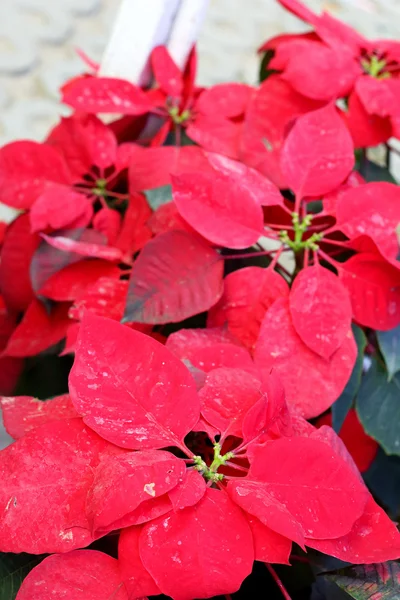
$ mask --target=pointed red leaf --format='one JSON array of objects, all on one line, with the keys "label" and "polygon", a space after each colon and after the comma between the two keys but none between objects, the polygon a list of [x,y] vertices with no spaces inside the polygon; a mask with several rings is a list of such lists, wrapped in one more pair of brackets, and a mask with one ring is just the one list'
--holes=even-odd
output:
[{"label": "pointed red leaf", "polygon": [[251,529],[253,536],[255,555],[255,560],[270,563],[289,564],[289,558],[292,546],[292,542],[287,538],[280,535],[259,521],[256,517],[252,517],[249,515],[247,519]]},{"label": "pointed red leaf", "polygon": [[34,299],[24,315],[22,320],[13,332],[2,355],[9,357],[25,357],[34,356],[61,341],[65,336],[70,322],[68,318],[68,311],[69,305],[66,303],[59,304],[53,307],[50,314],[42,303]]},{"label": "pointed red leaf", "polygon": [[182,73],[173,60],[166,47],[164,46],[156,46],[151,53],[151,63],[155,79],[162,91],[173,98],[180,98],[183,90],[183,82]]},{"label": "pointed red leaf", "polygon": [[103,259],[113,262],[124,262],[129,263],[129,259],[117,248],[83,241],[76,241],[68,237],[58,236],[51,236],[42,234],[42,238],[51,246],[54,248],[65,252],[77,254],[80,256]]},{"label": "pointed red leaf", "polygon": [[295,406],[304,417],[309,418],[317,416],[329,408],[340,395],[350,377],[357,355],[357,347],[350,328],[343,343],[328,361],[317,355],[306,346],[296,332],[291,319],[288,300],[282,299],[276,301],[266,314],[262,323],[259,338],[256,345],[254,356],[255,364],[261,370],[269,373],[272,368],[282,381],[286,392],[286,398],[289,405]]},{"label": "pointed red leaf", "polygon": [[[195,506],[169,515],[145,526],[140,536],[139,543],[140,555],[144,565],[154,579],[161,592],[178,600],[190,600],[195,597],[206,598],[234,592],[239,589],[242,582],[251,572],[254,556],[252,535],[243,513],[234,505],[223,491],[209,488],[202,501]],[[202,566],[193,570],[193,565]]]},{"label": "pointed red leaf", "polygon": [[182,230],[197,236],[197,232],[189,225],[186,222],[180,215],[174,202],[171,201],[159,206],[150,217],[147,223],[153,234],[157,235],[175,230]]},{"label": "pointed red leaf", "polygon": [[64,186],[53,184],[46,188],[33,205],[30,212],[31,231],[36,232],[50,230],[56,230],[69,227],[86,227],[91,221],[93,214],[92,203],[87,197]]},{"label": "pointed red leaf", "polygon": [[234,121],[211,114],[204,115],[200,113],[196,115],[194,120],[189,121],[186,129],[186,133],[189,138],[207,151],[220,154],[233,159],[238,160],[239,149],[243,126],[243,122]]},{"label": "pointed red leaf", "polygon": [[73,263],[59,271],[49,278],[38,292],[38,295],[46,297],[55,301],[71,301],[81,296],[89,288],[103,277],[114,280],[118,280],[120,272],[117,266],[105,261],[88,259]]},{"label": "pointed red leaf", "polygon": [[129,198],[128,206],[123,219],[119,234],[114,244],[118,248],[125,254],[135,254],[139,249],[140,251],[152,237],[148,222],[152,212],[143,194],[132,193]]},{"label": "pointed red leaf", "polygon": [[198,471],[192,470],[187,470],[183,478],[180,483],[168,492],[168,496],[171,501],[175,511],[195,505],[200,501],[206,492],[207,489],[205,480]]},{"label": "pointed red leaf", "polygon": [[201,403],[202,416],[224,436],[233,435],[237,437],[242,437],[242,425],[244,417],[249,409],[261,398],[261,385],[259,380],[248,372],[239,369],[219,368],[213,370],[208,374],[204,385],[199,392]]},{"label": "pointed red leaf", "polygon": [[384,561],[397,559],[400,554],[400,535],[395,524],[391,521],[382,508],[377,505],[370,495],[363,514],[356,522],[350,532],[346,535],[337,539],[317,540],[306,540],[307,545],[319,551],[344,561],[359,564],[379,563]]},{"label": "pointed red leaf", "polygon": [[79,416],[72,404],[71,400],[69,395],[66,394],[44,401],[28,396],[6,397],[0,397],[0,403],[4,425],[8,434],[15,439],[19,439],[32,430],[46,423],[66,419],[70,419]]},{"label": "pointed red leaf", "polygon": [[113,209],[103,208],[98,211],[94,217],[93,222],[93,228],[100,232],[104,234],[107,240],[107,244],[111,245],[115,245],[115,243],[118,238],[120,231],[122,222],[122,218],[119,212]]},{"label": "pointed red leaf", "polygon": [[87,287],[76,300],[69,311],[69,317],[73,319],[81,320],[86,310],[98,316],[102,316],[121,321],[124,311],[128,289],[128,281],[120,280],[114,278],[102,277],[98,281]]},{"label": "pointed red leaf", "polygon": [[157,237],[147,244],[134,264],[132,271],[125,315],[124,319],[142,323],[159,324],[179,321],[207,310],[218,301],[222,293],[223,261],[218,253],[205,242],[198,238],[183,231],[171,231]]},{"label": "pointed red leaf", "polygon": [[240,479],[232,479],[228,484],[227,490],[230,497],[238,506],[251,515],[258,518],[263,524],[270,528],[275,532],[304,547],[304,531],[293,515],[287,510],[286,506],[274,497],[274,492],[269,494],[269,485],[258,481],[253,481],[246,478]]},{"label": "pointed red leaf", "polygon": [[[231,248],[246,248],[255,243],[262,234],[263,228],[263,215],[261,206],[258,198],[259,188],[253,185],[247,188],[247,179],[242,173],[245,167],[237,162],[239,174],[235,171],[230,159],[224,158],[222,162],[222,168],[214,168],[214,172],[207,173],[195,172],[172,176],[173,198],[182,217],[199,233],[214,244]],[[224,173],[229,160],[229,172],[235,174],[232,178]]]},{"label": "pointed red leaf", "polygon": [[384,182],[373,182],[345,191],[338,199],[336,215],[338,227],[348,237],[352,239],[364,234],[372,238],[384,255],[397,258],[399,251],[399,243],[396,233],[396,229],[400,222],[400,188],[396,185]]},{"label": "pointed red leaf", "polygon": [[94,471],[103,453],[120,451],[85,427],[81,419],[70,419],[45,424],[35,429],[0,453],[0,472],[3,484],[0,493],[0,504],[3,517],[0,522],[0,548],[2,552],[26,552],[34,554],[58,552],[65,552],[87,545],[93,541],[88,521],[85,515],[85,503],[87,494],[94,477]]},{"label": "pointed red leaf", "polygon": [[267,489],[276,501],[280,501],[299,523],[307,537],[319,539],[327,538],[332,539],[348,533],[356,521],[363,513],[368,497],[368,491],[349,466],[340,457],[335,455],[327,444],[308,438],[283,438],[259,447],[254,454],[248,478],[267,484]]},{"label": "pointed red leaf", "polygon": [[233,118],[242,115],[245,111],[253,90],[250,86],[239,83],[225,83],[213,86],[203,91],[196,103],[196,110],[206,115],[208,114],[213,115],[217,113],[219,118]]},{"label": "pointed red leaf", "polygon": [[123,447],[133,449],[160,448],[172,445],[182,446],[183,439],[199,419],[200,411],[194,380],[185,366],[161,344],[150,337],[122,325],[112,320],[94,316],[87,312],[81,324],[74,363],[69,380],[71,397],[75,407],[84,417],[84,421],[106,439]]},{"label": "pointed red leaf", "polygon": [[352,314],[351,302],[347,290],[335,274],[317,264],[303,269],[297,276],[290,291],[289,302],[292,321],[294,327],[304,343],[312,350],[325,359],[329,359],[332,355],[343,343],[350,329]]},{"label": "pointed red leaf", "polygon": [[31,234],[30,227],[29,214],[22,214],[9,225],[7,229],[1,250],[0,271],[0,285],[1,293],[8,307],[13,310],[20,312],[26,310],[33,297],[33,291],[29,273],[30,264],[33,256],[40,243],[40,237],[36,234]]},{"label": "pointed red leaf", "polygon": [[259,334],[261,322],[266,312],[277,298],[289,295],[289,286],[282,276],[272,269],[264,269],[260,267],[246,267],[229,274],[224,280],[224,292],[219,302],[210,309],[207,324],[212,327],[228,324],[229,331],[239,339],[249,350],[253,350]]},{"label": "pointed red leaf", "polygon": [[365,109],[355,89],[354,88],[348,99],[348,110],[342,115],[345,121],[352,137],[355,148],[365,148],[371,146],[375,146],[385,142],[394,135],[393,130],[393,125],[392,121],[389,117],[383,118],[376,115],[370,115]]},{"label": "pointed red leaf", "polygon": [[127,81],[118,79],[101,77],[91,77],[78,80],[63,89],[63,102],[71,106],[77,110],[89,113],[114,113],[128,115],[141,115],[150,112],[153,106],[146,94],[143,90]]},{"label": "pointed red leaf", "polygon": [[77,550],[66,554],[49,556],[30,572],[23,582],[15,600],[42,600],[50,597],[54,600],[61,600],[67,598],[71,600],[99,600],[103,599],[122,600],[128,600],[128,594],[122,580],[117,560],[101,552],[93,550]]},{"label": "pointed red leaf", "polygon": [[300,197],[309,196],[316,196],[327,193],[338,187],[346,178],[352,170],[354,163],[354,151],[352,138],[333,104],[299,117],[287,137],[282,151],[281,162],[282,171],[290,188]]},{"label": "pointed red leaf", "polygon": [[29,141],[18,141],[5,145],[0,151],[0,201],[17,209],[29,209],[49,183],[70,183],[69,174],[61,155],[55,150],[47,145]]},{"label": "pointed red leaf", "polygon": [[379,330],[389,330],[400,324],[400,270],[390,264],[377,254],[367,253],[362,253],[354,256],[340,266],[339,275],[342,282],[349,292],[351,301],[354,319],[359,323],[364,326]]},{"label": "pointed red leaf", "polygon": [[184,462],[168,452],[156,450],[145,450],[140,452],[131,452],[116,456],[105,457],[101,462],[95,472],[93,485],[88,494],[86,505],[86,511],[93,531],[101,534],[131,525],[129,521],[129,516],[141,503],[163,495],[173,489],[184,477],[186,467]]},{"label": "pointed red leaf", "polygon": [[143,565],[139,551],[139,540],[143,527],[137,526],[122,530],[119,540],[118,549],[118,559],[121,576],[127,590],[130,599],[137,598],[144,595],[158,595],[161,593],[155,582]]}]

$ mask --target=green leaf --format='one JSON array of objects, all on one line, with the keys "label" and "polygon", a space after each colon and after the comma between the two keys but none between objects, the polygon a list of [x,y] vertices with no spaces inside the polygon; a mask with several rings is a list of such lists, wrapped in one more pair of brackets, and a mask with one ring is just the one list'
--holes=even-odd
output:
[{"label": "green leaf", "polygon": [[358,349],[357,359],[350,378],[346,386],[341,395],[332,407],[332,426],[336,433],[339,432],[348,413],[352,406],[355,397],[360,387],[363,367],[364,352],[367,345],[367,339],[362,329],[353,324],[352,328]]},{"label": "green leaf", "polygon": [[400,455],[400,373],[393,377],[391,381],[388,381],[388,375],[384,366],[374,360],[367,374],[363,377],[357,398],[356,407],[359,418],[367,434],[376,440],[384,449],[387,454]]},{"label": "green leaf", "polygon": [[367,159],[360,161],[359,171],[361,175],[365,178],[367,182],[388,182],[396,184],[398,183],[391,174],[388,169],[377,164]]},{"label": "green leaf", "polygon": [[38,564],[42,561],[45,556],[35,556],[27,554],[16,554],[0,553],[0,600],[14,600],[23,581],[29,572]]},{"label": "green leaf", "polygon": [[171,185],[166,185],[153,189],[144,191],[147,201],[149,205],[152,209],[154,211],[162,205],[172,201],[172,189]]},{"label": "green leaf", "polygon": [[385,361],[389,376],[390,381],[396,372],[400,371],[400,326],[388,331],[377,331],[377,337],[379,345]]},{"label": "green leaf", "polygon": [[394,520],[397,520],[400,508],[400,458],[397,456],[389,456],[380,448],[378,454],[367,472],[363,474],[364,480],[374,496],[390,515]]},{"label": "green leaf", "polygon": [[356,600],[400,600],[400,565],[395,562],[387,562],[387,563],[364,565],[359,565],[345,568],[336,574],[328,575],[328,579],[334,581],[338,587],[347,592],[350,596]]}]

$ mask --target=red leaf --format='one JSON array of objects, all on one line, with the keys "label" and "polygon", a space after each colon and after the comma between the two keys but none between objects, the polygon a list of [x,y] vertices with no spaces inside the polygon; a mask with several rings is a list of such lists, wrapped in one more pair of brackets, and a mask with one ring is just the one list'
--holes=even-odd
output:
[{"label": "red leaf", "polygon": [[70,183],[70,177],[62,157],[52,148],[44,144],[28,141],[18,141],[5,145],[0,151],[0,202],[18,209],[29,209],[49,183]]},{"label": "red leaf", "polygon": [[28,308],[21,321],[12,334],[2,355],[9,357],[27,357],[34,356],[61,341],[65,336],[69,325],[68,312],[69,305],[65,303],[56,305],[49,315],[42,303],[34,299]]},{"label": "red leaf", "polygon": [[90,78],[81,79],[68,86],[63,89],[63,102],[71,106],[77,110],[89,113],[114,113],[128,115],[141,115],[150,112],[153,106],[145,92],[127,81],[113,78],[90,77]]},{"label": "red leaf", "polygon": [[6,232],[1,252],[0,269],[0,283],[1,293],[8,307],[13,310],[20,312],[25,311],[33,298],[33,291],[29,273],[30,264],[33,256],[40,243],[39,235],[31,233],[30,228],[29,214],[22,214],[10,224]]},{"label": "red leaf", "polygon": [[184,365],[178,360],[161,344],[150,337],[108,319],[97,317],[87,313],[81,323],[74,365],[69,378],[71,397],[75,407],[84,417],[84,421],[106,439],[123,447],[133,449],[160,448],[172,445],[182,446],[183,439],[199,419],[200,409],[194,380]]},{"label": "red leaf", "polygon": [[372,238],[383,254],[396,259],[399,252],[399,242],[395,231],[400,221],[400,191],[397,185],[384,182],[373,182],[346,191],[338,198],[337,207],[337,225],[346,236],[352,239],[364,234]]},{"label": "red leaf", "polygon": [[254,555],[252,535],[243,513],[232,503],[224,492],[214,489],[208,489],[204,499],[194,507],[169,515],[145,526],[140,536],[139,543],[140,555],[144,565],[154,579],[161,592],[178,600],[190,600],[195,597],[205,598],[232,593],[238,590],[242,582],[251,572]]},{"label": "red leaf", "polygon": [[152,213],[143,194],[134,193],[130,195],[127,209],[125,213],[120,231],[118,237],[115,242],[115,246],[121,250],[125,254],[133,254],[142,249],[151,238],[151,232],[147,223]]},{"label": "red leaf", "polygon": [[175,511],[196,505],[203,497],[206,492],[206,484],[205,479],[201,476],[199,472],[192,470],[187,470],[181,482],[171,490],[168,492],[168,496],[171,501]]},{"label": "red leaf", "polygon": [[255,560],[270,563],[289,564],[289,557],[291,552],[292,544],[290,540],[280,535],[262,523],[255,517],[248,515],[247,519],[251,529],[253,536],[255,555]]},{"label": "red leaf", "polygon": [[242,132],[242,122],[232,121],[228,119],[222,118],[214,114],[202,115],[204,114],[197,114],[194,120],[189,121],[186,131],[187,136],[205,150],[223,155],[233,159],[238,159],[239,146]]},{"label": "red leaf", "polygon": [[68,237],[58,236],[51,236],[42,234],[43,239],[52,247],[65,252],[78,254],[80,256],[103,259],[113,262],[129,262],[128,258],[124,256],[118,248],[81,241],[76,241]]},{"label": "red leaf", "polygon": [[204,385],[199,393],[201,401],[201,411],[204,418],[221,433],[223,438],[232,435],[238,437],[242,437],[242,425],[244,417],[249,409],[261,398],[261,385],[259,380],[247,372],[239,369],[219,368],[213,370],[208,374]]},{"label": "red leaf", "polygon": [[66,394],[44,401],[28,396],[6,397],[0,397],[0,403],[4,425],[8,434],[15,439],[19,439],[32,430],[46,423],[66,419],[70,419],[79,416],[73,406],[69,395]]},{"label": "red leaf", "polygon": [[295,542],[299,545],[304,548],[304,533],[301,527],[291,513],[287,510],[286,506],[274,497],[274,492],[269,493],[269,486],[259,481],[251,481],[246,478],[229,480],[227,489],[230,497],[238,506],[251,515],[258,518],[263,524],[270,528],[275,532]]},{"label": "red leaf", "polygon": [[389,330],[400,324],[400,271],[382,258],[378,254],[362,253],[354,256],[344,263],[340,265],[339,276],[342,282],[349,291],[354,319],[359,323],[364,326],[379,330]]},{"label": "red leaf", "polygon": [[62,118],[60,123],[50,133],[46,143],[53,146],[63,155],[70,170],[75,180],[78,181],[91,170],[94,165],[102,170],[115,164],[117,152],[117,141],[111,129],[94,116],[82,113],[76,113],[72,117]]},{"label": "red leaf", "polygon": [[306,540],[306,545],[344,561],[359,564],[379,563],[384,561],[397,559],[400,554],[400,535],[395,524],[391,521],[382,508],[377,505],[370,495],[363,514],[356,522],[350,532],[346,535],[337,539],[317,540]]},{"label": "red leaf", "polygon": [[209,310],[207,325],[213,327],[227,324],[229,329],[249,350],[253,350],[258,337],[262,319],[267,311],[276,299],[289,294],[289,287],[286,281],[275,270],[258,267],[246,267],[229,274],[224,280],[224,292],[219,302]]},{"label": "red leaf", "polygon": [[304,343],[312,350],[325,359],[329,359],[332,355],[343,343],[350,329],[351,324],[352,312],[349,294],[337,276],[330,271],[316,264],[301,271],[294,281],[289,297],[289,303],[292,321],[294,327]]},{"label": "red leaf", "polygon": [[186,468],[184,462],[169,452],[154,450],[146,450],[139,452],[131,452],[116,456],[105,457],[100,463],[95,472],[93,485],[88,494],[86,505],[86,512],[93,531],[98,535],[132,525],[129,518],[130,514],[143,502],[163,495],[173,489],[184,476]]},{"label": "red leaf", "polygon": [[139,540],[143,527],[137,526],[122,530],[119,538],[118,551],[118,559],[121,576],[123,580],[130,599],[145,595],[158,595],[161,593],[153,579],[143,565],[139,552]]},{"label": "red leaf", "polygon": [[222,293],[223,261],[217,252],[200,239],[183,231],[171,231],[157,237],[147,244],[133,265],[124,320],[154,324],[177,322],[207,310],[218,301]]},{"label": "red leaf", "polygon": [[356,82],[355,89],[360,100],[368,114],[376,115],[380,117],[397,117],[399,114],[398,101],[398,97],[400,90],[400,86],[397,78],[382,79],[371,77],[359,77]]},{"label": "red leaf", "polygon": [[282,299],[276,301],[266,314],[262,323],[259,338],[256,345],[254,357],[255,363],[263,372],[270,372],[272,368],[281,379],[285,387],[287,403],[296,407],[302,415],[308,418],[317,416],[329,408],[340,395],[350,377],[357,355],[357,347],[350,329],[343,343],[328,361],[320,357],[306,346],[296,332],[291,319],[288,300]]},{"label": "red leaf", "polygon": [[63,356],[69,354],[74,353],[77,339],[79,333],[80,323],[72,322],[72,324],[68,327],[66,336],[65,345],[63,350],[59,356]]},{"label": "red leaf", "polygon": [[101,598],[113,600],[128,600],[128,594],[122,581],[117,560],[101,552],[93,550],[77,550],[67,554],[49,556],[31,571],[25,579],[17,595],[16,600],[42,600],[50,597],[55,600],[61,600],[65,598],[69,600],[100,600]]},{"label": "red leaf", "polygon": [[201,94],[196,103],[196,110],[206,115],[213,115],[217,114],[219,118],[233,118],[242,115],[245,111],[253,90],[250,86],[239,83],[223,83],[204,90]]},{"label": "red leaf", "polygon": [[[215,169],[213,173],[206,173],[194,172],[172,177],[173,198],[182,217],[199,233],[214,244],[231,248],[246,248],[255,243],[262,234],[263,228],[263,215],[261,207],[255,196],[259,192],[247,187],[246,177],[230,177],[223,173],[222,169]],[[238,170],[241,174],[243,169],[241,164]]]},{"label": "red leaf", "polygon": [[177,99],[181,97],[183,90],[183,82],[182,73],[173,60],[166,47],[164,46],[156,46],[151,53],[151,63],[155,79],[162,91],[166,93],[169,96]]},{"label": "red leaf", "polygon": [[86,227],[91,221],[93,214],[92,203],[84,195],[66,187],[57,184],[53,184],[46,188],[33,205],[30,212],[31,232],[45,231],[49,229],[56,230],[68,227]]},{"label": "red leaf", "polygon": [[107,208],[101,208],[96,214],[93,220],[93,228],[100,232],[104,234],[106,238],[109,245],[115,245],[116,242],[119,236],[120,231],[122,222],[122,218],[120,214],[115,210]]},{"label": "red leaf", "polygon": [[348,110],[343,115],[348,128],[351,134],[355,148],[363,148],[371,146],[375,146],[385,142],[393,135],[393,129],[390,117],[382,118],[375,115],[371,115],[366,111],[357,94],[356,90],[353,90],[348,99]]},{"label": "red leaf", "polygon": [[368,491],[349,466],[339,457],[332,453],[332,449],[327,444],[307,438],[294,437],[281,439],[256,448],[249,472],[249,478],[267,485],[268,491],[275,500],[282,503],[302,527],[306,536],[313,539],[336,538],[349,532],[355,522],[363,513],[368,496]]},{"label": "red leaf", "polygon": [[300,197],[325,194],[336,188],[344,181],[351,171],[354,165],[354,151],[352,139],[344,123],[337,113],[336,108],[332,104],[298,118],[286,139],[281,156],[281,169],[290,188]]},{"label": "red leaf", "polygon": [[69,317],[73,319],[82,320],[86,310],[98,316],[107,317],[114,320],[121,321],[124,311],[128,289],[128,282],[112,278],[101,277],[98,281],[87,287],[77,299],[69,311]]},{"label": "red leaf", "polygon": [[34,554],[58,552],[65,552],[90,544],[93,540],[85,513],[85,501],[94,476],[94,471],[103,453],[119,451],[83,425],[82,419],[71,419],[48,423],[32,431],[2,451],[0,455],[0,472],[3,482],[0,493],[0,504],[3,517],[0,523],[0,548],[2,552],[26,552]]},{"label": "red leaf", "polygon": [[38,292],[38,295],[46,297],[56,301],[72,301],[82,295],[89,288],[99,280],[104,277],[108,279],[117,280],[120,274],[118,267],[106,261],[88,259],[73,263],[67,266],[50,277]]},{"label": "red leaf", "polygon": [[148,225],[153,234],[157,235],[175,230],[182,230],[192,234],[192,235],[197,236],[197,232],[189,225],[186,222],[180,215],[174,202],[171,201],[159,206],[148,220]]}]

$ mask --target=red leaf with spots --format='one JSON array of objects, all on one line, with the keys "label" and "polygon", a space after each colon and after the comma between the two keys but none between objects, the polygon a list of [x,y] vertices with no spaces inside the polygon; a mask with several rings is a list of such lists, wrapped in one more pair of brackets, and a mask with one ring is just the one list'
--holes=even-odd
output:
[{"label": "red leaf with spots", "polygon": [[101,552],[93,550],[77,550],[67,554],[49,556],[30,572],[24,581],[17,595],[16,600],[40,600],[51,597],[55,600],[66,598],[70,600],[100,600],[101,598],[113,600],[128,600],[128,594],[122,581],[118,561],[111,557]]},{"label": "red leaf with spots", "polygon": [[117,248],[84,241],[77,241],[69,237],[59,236],[51,236],[42,234],[43,239],[51,246],[55,249],[85,257],[97,258],[114,262],[124,262],[129,263],[129,259]]},{"label": "red leaf with spots", "polygon": [[115,210],[107,208],[102,208],[95,214],[93,221],[93,228],[105,235],[108,245],[115,245],[119,235],[122,223],[122,216]]},{"label": "red leaf with spots", "polygon": [[180,483],[168,492],[168,496],[171,501],[175,511],[195,505],[200,501],[206,492],[206,483],[204,478],[198,471],[192,470],[187,470],[184,475]]},{"label": "red leaf with spots", "polygon": [[230,332],[236,336],[249,350],[253,350],[259,334],[261,322],[266,312],[277,298],[289,295],[289,286],[282,276],[272,269],[264,269],[260,267],[246,267],[229,274],[224,280],[224,292],[219,302],[209,311],[207,324],[212,327],[227,325]]},{"label": "red leaf with spots", "polygon": [[234,159],[239,159],[238,155],[243,123],[240,121],[222,118],[214,114],[209,114],[205,115],[199,113],[194,120],[189,121],[186,130],[187,136],[205,150],[225,156]]},{"label": "red leaf with spots", "polygon": [[396,233],[396,229],[400,222],[400,188],[396,185],[384,182],[373,182],[346,191],[338,198],[336,214],[338,227],[348,238],[353,239],[364,234],[369,236],[376,244],[385,256],[389,256],[395,259],[399,253],[399,243]]},{"label": "red leaf with spots", "polygon": [[30,230],[29,214],[23,214],[10,224],[6,232],[0,256],[0,285],[1,293],[6,303],[9,308],[18,312],[26,310],[33,297],[33,291],[29,271],[32,258],[40,243],[40,237],[36,234],[32,234]]},{"label": "red leaf with spots", "polygon": [[106,439],[120,446],[132,449],[160,448],[172,445],[182,446],[183,439],[199,419],[200,409],[195,383],[187,368],[161,344],[150,337],[108,319],[97,317],[87,313],[82,322],[79,334],[74,365],[69,380],[71,397],[75,407],[84,417],[84,421]]},{"label": "red leaf with spots", "polygon": [[165,46],[158,46],[151,52],[151,63],[155,79],[161,90],[167,94],[167,96],[178,99],[181,97],[183,90],[183,82],[182,73],[173,60]]},{"label": "red leaf with spots", "polygon": [[84,195],[64,186],[53,184],[45,189],[33,205],[30,212],[31,231],[35,232],[52,230],[56,230],[69,227],[86,227],[91,221],[93,214],[92,202]]},{"label": "red leaf with spots", "polygon": [[52,275],[38,291],[38,295],[57,301],[72,301],[81,296],[89,288],[99,280],[104,277],[117,281],[120,274],[119,268],[111,263],[100,260],[92,260],[88,259],[73,263],[69,265]]},{"label": "red leaf with spots", "polygon": [[202,240],[183,231],[170,231],[157,237],[147,244],[134,264],[132,271],[124,320],[154,324],[177,322],[206,310],[218,301],[222,293],[223,262],[219,254]]},{"label": "red leaf with spots", "polygon": [[0,548],[2,552],[26,552],[34,554],[58,552],[65,552],[90,544],[93,540],[85,513],[85,505],[86,497],[94,478],[94,471],[103,453],[119,452],[119,449],[109,444],[85,426],[81,419],[69,419],[45,424],[31,432],[2,451],[0,455],[0,472],[3,483],[0,493],[0,504],[3,517],[0,523]]},{"label": "red leaf with spots", "polygon": [[[214,169],[214,173],[206,173],[194,172],[172,177],[173,198],[182,217],[199,233],[214,244],[231,248],[246,248],[255,243],[262,234],[263,230],[263,213],[258,197],[259,190],[252,187],[247,187],[247,179],[243,174],[244,166],[238,163],[238,172],[232,178],[226,174],[226,165],[229,159],[224,158],[222,162],[222,168]],[[230,162],[228,171],[235,173]]]},{"label": "red leaf with spots", "polygon": [[238,83],[225,83],[210,87],[202,92],[196,103],[196,110],[206,115],[213,115],[217,114],[219,118],[233,118],[242,115],[245,111],[253,90],[250,86]]},{"label": "red leaf with spots", "polygon": [[118,559],[121,576],[123,580],[130,599],[139,597],[143,595],[158,595],[161,593],[154,580],[143,565],[139,551],[139,540],[143,527],[137,526],[122,530],[119,540],[118,549]]},{"label": "red leaf with spots", "polygon": [[72,404],[69,394],[66,394],[44,401],[28,396],[6,397],[0,397],[0,403],[4,425],[8,434],[15,439],[19,439],[32,430],[48,422],[74,418],[79,416]]},{"label": "red leaf with spots", "polygon": [[259,380],[248,372],[239,369],[219,368],[213,370],[208,374],[205,382],[199,393],[202,416],[225,437],[231,435],[241,438],[243,420],[247,412],[261,397],[261,385]]},{"label": "red leaf with spots", "polygon": [[[154,579],[161,592],[178,600],[190,600],[195,597],[209,597],[232,593],[238,590],[242,582],[251,572],[254,556],[252,536],[249,526],[242,512],[235,506],[224,492],[214,489],[208,489],[202,501],[195,506],[159,519],[145,526],[139,538],[139,552],[144,565]],[[201,565],[201,569],[193,569],[193,565]]]},{"label": "red leaf with spots", "polygon": [[87,287],[76,299],[73,306],[69,309],[69,317],[73,319],[82,320],[86,310],[98,316],[103,316],[120,321],[123,316],[129,282],[115,278],[101,277],[93,284]]},{"label": "red leaf with spots", "polygon": [[276,301],[266,314],[262,323],[259,338],[256,345],[254,357],[255,363],[263,372],[269,373],[272,369],[283,380],[288,404],[296,407],[303,416],[309,418],[317,416],[329,408],[340,395],[350,377],[357,355],[357,348],[350,328],[343,343],[331,357],[329,361],[324,359],[312,351],[304,344],[294,328],[290,313],[288,300],[282,299]]},{"label": "red leaf with spots", "polygon": [[[273,497],[275,501],[281,502],[299,523],[307,537],[319,539],[328,538],[336,538],[349,532],[356,521],[363,513],[368,497],[368,491],[348,464],[335,455],[327,444],[308,438],[295,437],[281,439],[257,448],[254,454],[249,473],[249,479],[261,482]],[[335,514],[335,519],[330,518]]]},{"label": "red leaf with spots", "polygon": [[292,323],[304,343],[312,350],[325,359],[329,359],[332,355],[343,343],[350,329],[352,316],[352,310],[348,292],[336,275],[317,264],[301,271],[296,278],[290,292],[289,301]]},{"label": "red leaf with spots", "polygon": [[287,137],[282,151],[281,162],[281,168],[289,186],[298,197],[311,196],[316,196],[327,193],[338,187],[350,173],[354,164],[354,151],[352,139],[345,125],[339,116],[334,105],[329,105],[298,118]]},{"label": "red leaf with spots", "polygon": [[0,149],[0,202],[21,210],[30,208],[50,183],[70,183],[70,176],[62,157],[57,151],[47,145],[29,141],[19,141],[8,144]]},{"label": "red leaf with spots", "polygon": [[247,519],[251,529],[253,537],[255,556],[255,560],[268,563],[289,564],[289,558],[291,551],[292,543],[289,539],[282,536],[263,524],[255,517],[248,515]]},{"label": "red leaf with spots", "polygon": [[101,77],[92,77],[77,80],[72,84],[63,88],[63,95],[62,99],[64,103],[80,111],[84,111],[88,113],[113,113],[136,116],[150,112],[153,107],[152,103],[143,90],[127,81],[118,79]]},{"label": "red leaf with spots", "polygon": [[6,347],[2,354],[3,357],[27,357],[34,356],[61,341],[65,336],[70,322],[68,318],[68,311],[69,305],[66,303],[59,304],[52,308],[50,315],[42,303],[35,299],[31,303],[23,317],[22,321],[18,325],[9,339]]},{"label": "red leaf with spots", "polygon": [[113,530],[132,525],[129,516],[142,503],[165,494],[174,488],[184,476],[186,468],[185,463],[168,452],[156,450],[144,450],[144,451],[105,457],[100,463],[94,474],[94,481],[87,498],[86,507],[86,512],[93,531],[102,535]]},{"label": "red leaf with spots", "polygon": [[400,270],[386,261],[379,254],[362,253],[354,256],[339,267],[339,276],[342,282],[349,292],[351,301],[354,319],[359,323],[364,326],[379,330],[390,330],[400,324]]}]

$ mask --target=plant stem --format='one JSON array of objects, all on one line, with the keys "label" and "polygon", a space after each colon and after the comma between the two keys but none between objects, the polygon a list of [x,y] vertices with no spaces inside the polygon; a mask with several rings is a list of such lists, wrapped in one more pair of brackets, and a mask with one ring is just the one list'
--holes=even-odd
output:
[{"label": "plant stem", "polygon": [[291,600],[291,598],[287,591],[282,582],[275,571],[270,564],[266,563],[266,566],[279,588],[285,600]]}]

